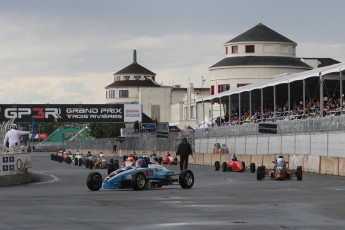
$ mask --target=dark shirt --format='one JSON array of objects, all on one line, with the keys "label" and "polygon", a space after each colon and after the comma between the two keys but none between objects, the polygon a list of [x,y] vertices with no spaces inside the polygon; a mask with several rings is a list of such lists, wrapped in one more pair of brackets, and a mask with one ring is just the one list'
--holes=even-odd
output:
[{"label": "dark shirt", "polygon": [[192,154],[192,150],[191,145],[187,142],[183,142],[181,143],[180,143],[176,152],[177,155],[190,155]]}]

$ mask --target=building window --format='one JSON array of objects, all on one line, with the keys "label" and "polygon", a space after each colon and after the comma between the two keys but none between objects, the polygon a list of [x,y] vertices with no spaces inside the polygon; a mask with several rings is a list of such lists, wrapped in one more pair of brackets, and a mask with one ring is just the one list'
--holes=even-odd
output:
[{"label": "building window", "polygon": [[226,47],[226,55],[228,55],[228,47]]},{"label": "building window", "polygon": [[140,80],[141,76],[134,76],[134,80]]},{"label": "building window", "polygon": [[191,106],[190,111],[190,119],[195,119],[194,112],[194,106]]},{"label": "building window", "polygon": [[222,85],[218,85],[218,93],[219,93],[230,90],[230,84],[220,84]]},{"label": "building window", "polygon": [[213,95],[214,95],[214,85],[212,85],[210,89],[210,94]]},{"label": "building window", "polygon": [[238,52],[238,46],[233,46],[231,47],[232,51],[232,54],[237,54]]},{"label": "building window", "polygon": [[128,90],[119,90],[119,98],[128,98]]},{"label": "building window", "polygon": [[255,52],[255,48],[254,45],[246,45],[245,48],[245,53],[254,53]]},{"label": "building window", "polygon": [[249,85],[249,83],[243,83],[241,84],[237,84],[237,88],[244,86]]},{"label": "building window", "polygon": [[115,98],[115,90],[109,90],[109,98]]},{"label": "building window", "polygon": [[263,48],[264,48],[264,52],[267,53],[273,53],[274,51],[274,46],[270,45],[264,45]]},{"label": "building window", "polygon": [[130,76],[124,76],[124,80],[130,80]]},{"label": "building window", "polygon": [[116,76],[117,81],[121,81],[121,76]]},{"label": "building window", "polygon": [[288,54],[288,46],[281,46],[281,52],[285,54]]}]

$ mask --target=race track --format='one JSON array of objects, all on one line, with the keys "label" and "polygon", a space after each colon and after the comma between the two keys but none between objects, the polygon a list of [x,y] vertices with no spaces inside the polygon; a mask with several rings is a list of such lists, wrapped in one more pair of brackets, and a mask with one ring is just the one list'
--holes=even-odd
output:
[{"label": "race track", "polygon": [[[32,153],[32,169],[34,177],[34,183],[23,185],[4,187],[0,187],[1,205],[0,230],[11,229],[71,229],[75,230],[116,229],[216,229],[289,229],[297,230],[302,229],[344,229],[345,223],[345,177],[329,176],[303,173],[303,181],[292,180],[288,181],[276,181],[269,179],[257,182],[255,174],[248,172],[240,173],[216,171],[210,166],[189,166],[195,175],[195,183],[193,189],[183,189],[178,185],[140,191],[127,190],[91,192],[86,186],[86,176],[92,171],[100,171],[104,177],[107,170],[88,169],[50,160],[50,153]],[[178,166],[169,166],[170,169],[178,170]]]}]

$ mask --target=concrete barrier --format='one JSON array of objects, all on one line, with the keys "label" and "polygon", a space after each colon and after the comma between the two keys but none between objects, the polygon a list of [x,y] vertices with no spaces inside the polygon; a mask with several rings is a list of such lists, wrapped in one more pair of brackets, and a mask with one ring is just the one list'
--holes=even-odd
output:
[{"label": "concrete barrier", "polygon": [[250,166],[251,160],[251,155],[242,154],[238,154],[240,155],[237,155],[237,159],[241,161],[244,161],[246,166],[246,167]]},{"label": "concrete barrier", "polygon": [[263,155],[256,154],[251,156],[251,162],[249,163],[255,163],[256,167],[263,165]]},{"label": "concrete barrier", "polygon": [[308,155],[304,155],[303,159],[303,163],[302,168],[303,166],[303,171],[316,173],[320,173],[320,157],[318,156]]},{"label": "concrete barrier", "polygon": [[341,176],[345,176],[345,158],[339,158],[339,175]]},{"label": "concrete barrier", "polygon": [[338,166],[339,168],[339,158],[337,157],[321,157],[320,161],[320,173],[323,174],[335,175],[339,175]]},{"label": "concrete barrier", "polygon": [[277,158],[276,159],[276,154],[265,154],[263,155],[262,156],[262,161],[264,166],[268,169],[272,169],[274,166],[275,165],[271,162],[274,162]]},{"label": "concrete barrier", "polygon": [[30,183],[32,180],[32,176],[31,167],[32,169],[31,160],[31,153],[23,153],[7,154],[1,151],[0,156],[0,184],[1,186],[6,185],[14,185],[19,184]]},{"label": "concrete barrier", "polygon": [[298,166],[302,166],[302,170],[304,170],[305,172],[304,165],[304,159],[305,155],[288,155],[287,158],[286,157],[284,154],[284,159],[289,159],[288,160],[288,168],[291,169],[297,169]]},{"label": "concrete barrier", "polygon": [[206,165],[210,165],[208,166],[213,165],[214,165],[214,162],[212,160],[212,154],[210,153],[206,153],[202,155],[204,155],[204,160],[203,164]]},{"label": "concrete barrier", "polygon": [[[303,171],[308,172],[325,174],[334,175],[338,175],[345,176],[345,158],[339,157],[330,157],[307,154],[280,154],[273,153],[271,154],[238,154],[236,155],[238,159],[245,162],[247,167],[252,163],[255,163],[256,167],[261,165],[265,165],[267,169],[273,167],[272,161],[276,160],[280,155],[282,155],[285,160],[289,162],[288,167],[291,169],[296,169],[298,165],[303,167]],[[206,165],[213,166],[215,161],[219,161],[222,165],[222,162],[228,162],[232,158],[232,154],[223,154],[201,153],[193,153],[194,158],[192,157],[189,158],[189,164]],[[102,152],[108,157],[114,156],[115,157],[121,157],[124,155],[129,155],[134,152],[131,150],[118,150],[116,155],[110,150],[98,150],[83,150],[80,152],[85,154],[89,151],[94,154],[97,153]],[[169,151],[156,151],[157,156],[166,156]],[[74,149],[69,149],[73,154],[77,151]],[[169,152],[174,156],[175,156],[175,153]],[[137,154],[141,153],[138,149]],[[148,153],[152,151],[146,151]]]}]

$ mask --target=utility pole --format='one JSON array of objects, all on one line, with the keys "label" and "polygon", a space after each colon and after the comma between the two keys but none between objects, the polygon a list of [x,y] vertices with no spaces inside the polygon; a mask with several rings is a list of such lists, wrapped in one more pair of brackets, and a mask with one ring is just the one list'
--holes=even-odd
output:
[{"label": "utility pole", "polygon": [[202,88],[204,88],[204,84],[205,80],[203,76],[201,76],[202,82]]}]

